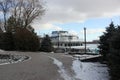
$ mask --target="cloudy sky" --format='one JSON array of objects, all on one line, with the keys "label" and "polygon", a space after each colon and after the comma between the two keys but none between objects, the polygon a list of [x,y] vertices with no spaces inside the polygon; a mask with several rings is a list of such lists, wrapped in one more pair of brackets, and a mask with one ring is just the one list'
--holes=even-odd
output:
[{"label": "cloudy sky", "polygon": [[87,29],[87,40],[89,41],[97,39],[99,39],[99,36],[105,31],[105,27],[106,27],[111,23],[109,22],[113,21],[115,25],[119,25],[120,23],[120,0],[43,0],[46,2],[45,7],[46,7],[46,11],[44,16],[42,16],[41,20],[35,21],[34,25],[33,23],[36,32],[41,35],[45,34],[49,34],[52,32],[50,31],[59,30],[66,30],[74,34],[77,34],[82,40],[83,38],[83,28],[86,27]]}]

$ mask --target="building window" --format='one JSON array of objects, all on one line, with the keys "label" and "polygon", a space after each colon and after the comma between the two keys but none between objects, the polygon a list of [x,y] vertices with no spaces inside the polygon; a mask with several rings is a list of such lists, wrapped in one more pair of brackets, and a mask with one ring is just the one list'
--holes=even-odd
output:
[{"label": "building window", "polygon": [[81,42],[80,45],[81,46],[82,46]]},{"label": "building window", "polygon": [[67,46],[67,44],[64,45]]}]

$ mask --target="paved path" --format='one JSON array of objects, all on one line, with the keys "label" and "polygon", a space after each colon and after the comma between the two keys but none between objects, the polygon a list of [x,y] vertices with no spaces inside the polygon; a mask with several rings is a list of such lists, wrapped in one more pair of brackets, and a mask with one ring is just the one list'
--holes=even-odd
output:
[{"label": "paved path", "polygon": [[63,63],[65,68],[66,68],[66,70],[71,74],[69,75],[73,75],[74,74],[72,70],[71,72],[72,60],[72,58],[63,54],[59,54],[49,53],[45,54],[47,53],[33,52],[0,52],[1,53],[8,54],[8,53],[10,54],[14,54],[27,55],[31,57],[31,59],[27,61],[23,62],[16,63],[12,64],[2,65],[0,67],[0,80],[64,80],[59,73],[58,70],[59,67],[54,64],[53,65],[53,60],[49,57],[55,58]]},{"label": "paved path", "polygon": [[26,61],[17,63],[4,65],[0,65],[0,80],[109,80],[108,69],[106,66],[106,65],[98,63],[84,63],[80,62],[78,58],[74,58],[74,59],[69,55],[62,54],[58,53],[51,53],[33,52],[9,52],[5,51],[1,52],[0,53],[1,54],[15,54],[26,55],[30,57],[31,57],[31,59]]}]

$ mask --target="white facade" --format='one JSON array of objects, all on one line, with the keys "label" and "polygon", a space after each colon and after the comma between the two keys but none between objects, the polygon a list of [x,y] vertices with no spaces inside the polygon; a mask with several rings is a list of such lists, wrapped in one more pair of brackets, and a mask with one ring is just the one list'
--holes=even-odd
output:
[{"label": "white facade", "polygon": [[61,48],[66,50],[67,49],[73,48],[80,47],[82,46],[82,42],[81,41],[77,35],[74,35],[70,33],[67,31],[53,31],[51,37],[52,42],[54,46],[54,48]]}]

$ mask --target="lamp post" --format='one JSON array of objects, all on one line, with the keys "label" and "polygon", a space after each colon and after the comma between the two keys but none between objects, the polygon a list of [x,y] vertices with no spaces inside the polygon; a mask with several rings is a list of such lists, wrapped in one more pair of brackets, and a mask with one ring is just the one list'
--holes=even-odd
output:
[{"label": "lamp post", "polygon": [[84,26],[84,38],[85,50],[85,55],[86,53],[86,28]]},{"label": "lamp post", "polygon": [[59,48],[59,30],[58,32],[58,50]]},{"label": "lamp post", "polygon": [[71,42],[72,36],[70,36],[68,37],[69,41],[69,52],[71,52]]}]

